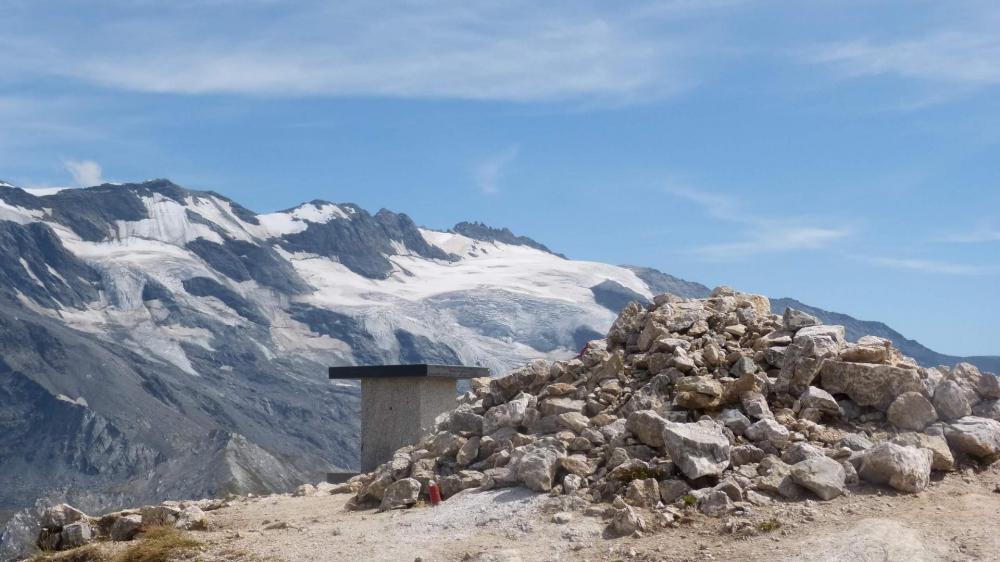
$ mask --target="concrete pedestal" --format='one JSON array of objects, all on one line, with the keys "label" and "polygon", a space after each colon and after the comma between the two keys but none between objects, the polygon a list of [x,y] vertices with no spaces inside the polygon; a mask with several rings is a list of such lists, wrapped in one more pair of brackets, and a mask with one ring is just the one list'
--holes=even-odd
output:
[{"label": "concrete pedestal", "polygon": [[432,429],[436,416],[455,408],[456,380],[490,375],[486,368],[433,365],[392,365],[376,367],[330,367],[330,379],[361,379],[362,402],[361,413],[361,472],[368,472],[390,459],[392,454],[401,447],[415,443]]}]

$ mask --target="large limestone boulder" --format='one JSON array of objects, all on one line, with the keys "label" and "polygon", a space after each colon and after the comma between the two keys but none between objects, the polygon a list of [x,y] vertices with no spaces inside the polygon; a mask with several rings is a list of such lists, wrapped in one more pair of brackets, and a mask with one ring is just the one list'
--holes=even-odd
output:
[{"label": "large limestone boulder", "polygon": [[40,521],[42,527],[49,528],[59,528],[88,517],[84,512],[68,504],[59,504],[45,510]]},{"label": "large limestone boulder", "polygon": [[966,392],[959,383],[951,380],[947,380],[938,385],[934,393],[933,404],[939,416],[946,421],[955,420],[967,416],[971,414],[971,406]]},{"label": "large limestone boulder", "polygon": [[1000,421],[1000,400],[988,400],[981,402],[972,408],[972,415],[978,417],[991,419]]},{"label": "large limestone boulder", "polygon": [[834,398],[829,392],[814,386],[810,386],[802,394],[799,399],[802,409],[808,408],[816,410],[824,414],[839,416],[841,413],[841,408]]},{"label": "large limestone boulder", "polygon": [[747,438],[754,442],[766,441],[779,448],[783,447],[788,441],[790,437],[790,431],[774,419],[764,418],[751,425],[744,433]]},{"label": "large limestone boulder", "polygon": [[664,446],[663,437],[663,429],[666,422],[663,418],[651,410],[642,410],[633,413],[629,416],[626,425],[627,429],[633,433],[643,443],[651,447],[660,448]]},{"label": "large limestone boulder", "polygon": [[714,409],[720,405],[723,394],[723,387],[718,381],[710,377],[693,376],[680,379],[676,385],[676,394],[675,398],[678,406],[691,410]]},{"label": "large limestone boulder", "polygon": [[955,463],[953,455],[945,438],[943,435],[931,435],[922,433],[908,432],[899,435],[892,440],[892,442],[900,445],[931,450],[933,456],[932,461],[932,470],[947,472],[955,469]]},{"label": "large limestone boulder", "polygon": [[567,453],[563,444],[557,439],[548,437],[531,444],[515,448],[511,455],[510,466],[515,472],[517,479],[530,489],[537,491],[549,491],[553,486],[557,470],[560,465],[560,460],[565,457]]},{"label": "large limestone boulder", "polygon": [[61,533],[60,549],[70,549],[82,546],[91,542],[94,538],[94,533],[90,523],[86,520],[78,520],[63,527]]},{"label": "large limestone boulder", "polygon": [[446,499],[464,490],[480,487],[483,483],[485,479],[484,474],[480,472],[471,470],[463,470],[455,474],[449,475],[440,481],[440,485],[442,496]]},{"label": "large limestone boulder", "polygon": [[823,500],[831,500],[844,493],[846,474],[842,464],[824,455],[816,455],[801,461],[792,466],[791,473],[792,479],[801,486],[811,491]]},{"label": "large limestone boulder", "polygon": [[916,431],[922,431],[925,427],[938,419],[937,411],[928,399],[918,392],[906,392],[897,397],[888,408],[887,417],[890,422],[898,428]]},{"label": "large limestone boulder", "polygon": [[891,341],[885,339],[872,336],[864,336],[855,344],[848,345],[840,351],[840,359],[844,361],[863,363],[885,363],[889,361],[892,355]]},{"label": "large limestone boulder", "polygon": [[844,343],[844,326],[835,326],[818,325],[802,328],[796,333],[792,344],[786,348],[777,383],[777,390],[797,395],[805,391],[813,382],[828,357],[836,357]]},{"label": "large limestone boulder", "polygon": [[803,328],[819,325],[820,323],[819,319],[800,310],[787,306],[783,314],[782,323],[784,330],[794,332]]},{"label": "large limestone boulder", "polygon": [[879,364],[853,363],[828,359],[823,364],[821,371],[822,388],[833,394],[847,394],[858,406],[873,406],[884,412],[898,396],[906,392],[926,392],[917,369]]},{"label": "large limestone boulder", "polygon": [[421,489],[421,484],[418,480],[411,478],[405,478],[395,482],[386,489],[380,507],[382,511],[409,507],[417,502]]},{"label": "large limestone boulder", "polygon": [[615,533],[622,536],[631,535],[637,532],[643,532],[647,530],[647,525],[645,521],[633,507],[626,505],[615,511],[610,526],[611,530]]},{"label": "large limestone boulder", "polygon": [[529,408],[533,407],[536,401],[535,397],[522,393],[510,401],[490,409],[483,418],[482,430],[484,435],[489,435],[504,427],[517,427],[521,425]]},{"label": "large limestone boulder", "polygon": [[992,462],[1000,459],[1000,422],[995,420],[971,416],[967,416],[946,425],[944,431],[949,445],[953,451],[962,454],[987,462]]},{"label": "large limestone boulder", "polygon": [[730,442],[724,433],[721,425],[709,420],[702,420],[694,423],[683,423],[665,422],[662,435],[664,446],[675,465],[690,479],[696,479],[705,476],[719,476],[730,464]]},{"label": "large limestone boulder", "polygon": [[660,500],[660,493],[658,481],[652,477],[645,479],[636,479],[631,481],[627,488],[625,498],[626,502],[633,506],[650,508],[655,506]]},{"label": "large limestone boulder", "polygon": [[111,526],[109,536],[114,541],[130,541],[137,535],[142,528],[142,517],[138,514],[126,514],[116,519]]},{"label": "large limestone boulder", "polygon": [[900,491],[915,493],[920,491],[928,486],[933,458],[932,452],[928,449],[908,447],[889,442],[885,442],[874,446],[866,451],[862,460],[859,476],[866,481],[878,484],[887,484]]},{"label": "large limestone boulder", "polygon": [[191,505],[181,510],[174,525],[175,528],[191,531],[203,531],[208,530],[208,521],[205,512],[197,506]]},{"label": "large limestone boulder", "polygon": [[983,400],[996,400],[1000,399],[1000,377],[991,373],[983,373],[978,382],[977,387],[977,391]]}]

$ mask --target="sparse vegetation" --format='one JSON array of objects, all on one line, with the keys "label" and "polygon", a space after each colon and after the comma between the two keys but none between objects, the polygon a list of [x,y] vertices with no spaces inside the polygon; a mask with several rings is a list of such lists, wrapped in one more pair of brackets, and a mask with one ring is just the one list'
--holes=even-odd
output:
[{"label": "sparse vegetation", "polygon": [[777,530],[781,527],[781,522],[774,518],[770,518],[770,519],[763,521],[758,524],[758,529],[762,532],[769,532]]},{"label": "sparse vegetation", "polygon": [[201,543],[182,531],[169,527],[154,527],[145,531],[142,539],[113,557],[110,562],[166,562],[177,557],[177,555],[191,551],[199,547]]},{"label": "sparse vegetation", "polygon": [[663,478],[663,474],[660,470],[644,466],[639,466],[623,472],[620,477],[620,481],[627,484],[634,480],[642,480],[650,478],[653,478],[658,480]]},{"label": "sparse vegetation", "polygon": [[31,559],[31,562],[108,562],[107,556],[95,545],[87,545],[82,547],[77,548],[63,552],[55,553],[46,553],[40,554]]},{"label": "sparse vegetation", "polygon": [[683,497],[683,503],[687,506],[693,506],[697,504],[698,500],[694,495],[688,494]]}]

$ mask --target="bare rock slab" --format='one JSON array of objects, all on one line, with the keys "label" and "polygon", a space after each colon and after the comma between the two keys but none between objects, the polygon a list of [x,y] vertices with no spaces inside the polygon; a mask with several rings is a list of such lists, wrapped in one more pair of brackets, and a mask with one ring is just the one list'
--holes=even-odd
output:
[{"label": "bare rock slab", "polygon": [[724,433],[721,425],[709,420],[703,420],[695,423],[683,423],[665,422],[662,435],[666,450],[677,467],[690,479],[696,479],[705,476],[718,476],[730,465],[730,442]]}]

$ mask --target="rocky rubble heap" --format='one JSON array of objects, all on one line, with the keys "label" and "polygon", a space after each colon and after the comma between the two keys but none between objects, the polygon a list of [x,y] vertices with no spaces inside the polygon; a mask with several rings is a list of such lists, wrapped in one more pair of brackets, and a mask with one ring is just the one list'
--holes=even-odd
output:
[{"label": "rocky rubble heap", "polygon": [[152,527],[168,526],[184,530],[207,530],[206,512],[224,507],[228,504],[222,500],[201,500],[178,502],[169,501],[159,505],[120,511],[94,518],[65,503],[48,508],[42,516],[37,546],[43,551],[67,550],[85,545],[98,540],[129,541],[140,535],[143,531]]},{"label": "rocky rubble heap", "polygon": [[343,487],[355,494],[353,506],[389,509],[411,506],[427,496],[430,483],[436,480],[445,499],[465,489],[523,485],[537,491],[609,503],[612,530],[627,534],[647,528],[640,510],[647,509],[668,519],[680,509],[696,508],[710,517],[750,510],[775,498],[832,500],[863,480],[913,494],[927,487],[932,471],[952,471],[958,463],[991,463],[1000,456],[1000,379],[970,366],[922,368],[892,348],[890,341],[870,336],[847,343],[843,326],[821,325],[817,319],[792,308],[773,316],[768,299],[719,287],[707,299],[685,300],[665,293],[647,307],[632,303],[620,314],[605,340],[592,341],[578,358],[550,364],[541,359],[498,379],[476,379],[455,410],[439,417],[435,430],[415,445],[404,447],[374,472],[357,476]]}]

